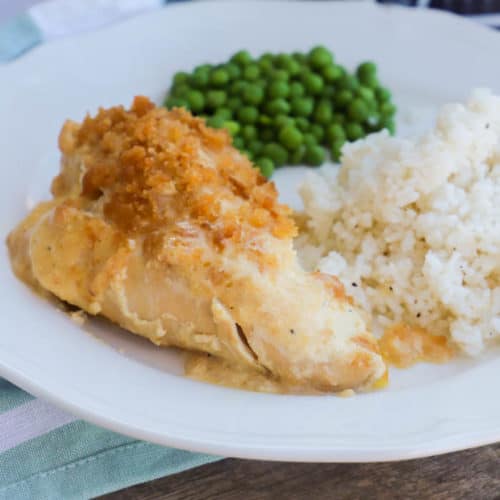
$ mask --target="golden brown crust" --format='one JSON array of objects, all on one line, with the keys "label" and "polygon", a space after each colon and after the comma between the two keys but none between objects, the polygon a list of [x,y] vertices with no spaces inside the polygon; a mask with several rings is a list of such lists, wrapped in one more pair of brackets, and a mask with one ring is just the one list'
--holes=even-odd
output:
[{"label": "golden brown crust", "polygon": [[[107,194],[103,210],[106,219],[126,234],[132,236],[151,232],[159,228],[165,229],[178,220],[191,220],[200,228],[210,228],[214,244],[221,245],[227,240],[244,245],[249,233],[265,231],[280,239],[290,238],[296,234],[296,227],[290,216],[289,208],[277,202],[277,192],[273,184],[265,180],[246,158],[230,147],[230,136],[224,131],[217,131],[206,127],[203,121],[180,109],[168,110],[155,107],[146,97],[136,97],[130,110],[119,107],[99,111],[95,117],[87,116],[79,128],[74,122],[67,122],[60,136],[59,144],[63,154],[70,155],[77,151],[81,154],[85,165],[81,194],[90,201]],[[61,174],[53,183],[53,195],[63,195],[68,188]]]}]

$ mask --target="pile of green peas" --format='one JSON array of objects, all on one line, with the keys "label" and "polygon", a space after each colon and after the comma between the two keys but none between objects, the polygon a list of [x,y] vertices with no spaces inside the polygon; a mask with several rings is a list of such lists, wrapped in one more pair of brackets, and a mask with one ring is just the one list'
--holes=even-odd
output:
[{"label": "pile of green peas", "polygon": [[320,166],[325,160],[327,147],[333,160],[338,162],[344,142],[360,139],[370,133],[386,128],[392,135],[395,130],[394,116],[396,109],[391,100],[391,92],[379,83],[375,62],[362,62],[353,74],[335,62],[333,54],[324,46],[316,46],[307,53],[266,53],[255,59],[245,49],[235,53],[227,63],[216,65],[204,64],[196,67],[191,73],[177,72],[165,102],[165,107],[185,107],[193,113],[206,118],[207,125],[216,128],[226,128],[233,137],[233,145],[249,157],[268,179],[275,169],[286,164]]}]

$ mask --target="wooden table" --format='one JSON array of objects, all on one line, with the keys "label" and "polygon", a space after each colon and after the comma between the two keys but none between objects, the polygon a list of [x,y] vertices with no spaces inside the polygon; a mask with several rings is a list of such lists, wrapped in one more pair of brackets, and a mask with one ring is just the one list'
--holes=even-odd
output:
[{"label": "wooden table", "polygon": [[384,499],[455,500],[463,499],[480,500],[500,499],[500,444],[430,458],[393,463],[365,464],[313,464],[270,462],[227,459],[101,497],[101,500],[151,500],[155,499],[210,500],[259,500],[263,499],[288,500],[304,499],[309,500],[325,499],[344,500]]}]

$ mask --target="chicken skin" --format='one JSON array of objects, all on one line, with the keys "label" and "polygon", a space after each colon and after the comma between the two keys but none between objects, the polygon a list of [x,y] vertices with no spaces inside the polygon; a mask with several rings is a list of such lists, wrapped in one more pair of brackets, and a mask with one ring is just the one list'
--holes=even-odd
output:
[{"label": "chicken skin", "polygon": [[336,277],[301,270],[291,241],[297,232],[288,207],[278,203],[274,184],[266,181],[245,157],[232,147],[228,133],[207,128],[202,120],[181,109],[156,108],[146,97],[136,97],[130,111],[120,107],[101,109],[95,117],[88,117],[80,124],[67,120],[58,140],[62,154],[61,171],[52,184],[53,200],[39,204],[7,238],[13,269],[20,278],[94,315],[100,314],[161,346],[173,346],[209,353],[230,363],[317,390],[329,391],[367,387],[384,373],[385,367],[376,343]]}]

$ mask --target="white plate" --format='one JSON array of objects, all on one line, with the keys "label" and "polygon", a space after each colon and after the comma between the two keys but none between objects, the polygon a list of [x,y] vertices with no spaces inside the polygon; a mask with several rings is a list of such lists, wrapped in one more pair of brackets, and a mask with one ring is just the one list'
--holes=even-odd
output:
[{"label": "white plate", "polygon": [[[180,358],[176,352],[158,348],[103,321],[92,321],[83,329],[12,277],[5,247],[2,249],[0,274],[0,374],[33,393],[47,399],[92,422],[123,433],[165,445],[223,455],[268,459],[311,461],[375,461],[419,457],[493,442],[500,439],[500,399],[495,388],[500,370],[498,350],[486,359],[461,361],[442,366],[421,365],[403,372],[394,371],[389,389],[352,398],[268,395],[232,390],[183,379]],[[160,102],[172,73],[208,61],[222,61],[239,48],[248,48],[255,54],[270,50],[305,50],[318,43],[332,47],[340,61],[352,67],[363,59],[378,61],[383,81],[393,89],[400,104],[430,105],[465,96],[473,86],[486,85],[500,91],[500,35],[449,15],[433,12],[377,7],[367,4],[319,3],[192,3],[174,6],[92,34],[77,37],[43,47],[0,69],[0,150],[2,154],[0,212],[1,233],[3,238],[34,202],[48,195],[48,183],[58,169],[57,135],[64,118],[81,119],[88,110],[93,111],[100,105],[129,104],[134,94],[146,94]],[[304,170],[280,171],[276,179],[284,198],[296,203],[293,190]]]}]

